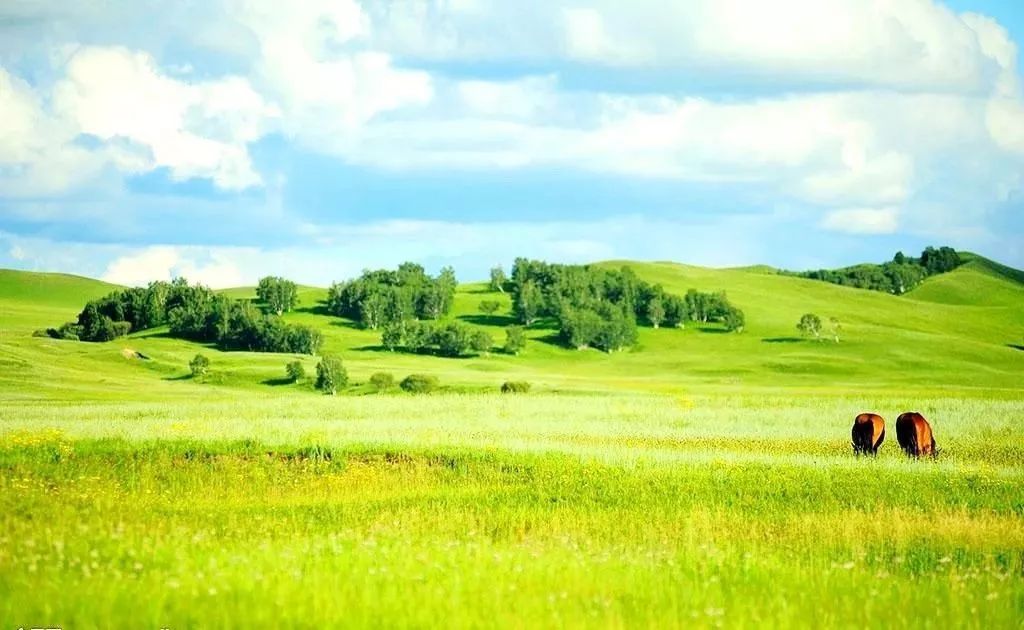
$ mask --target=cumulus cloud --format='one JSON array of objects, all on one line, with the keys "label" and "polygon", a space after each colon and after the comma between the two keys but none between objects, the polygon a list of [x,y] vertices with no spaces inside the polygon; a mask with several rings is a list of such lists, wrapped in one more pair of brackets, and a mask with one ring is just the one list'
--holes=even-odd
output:
[{"label": "cumulus cloud", "polygon": [[166,167],[177,180],[205,176],[224,189],[241,189],[260,184],[261,180],[252,165],[245,145],[261,136],[277,113],[243,78],[235,77],[192,84],[169,77],[161,72],[150,55],[117,47],[86,47],[76,52],[67,63],[65,78],[54,87],[53,97],[55,114],[75,124],[78,131],[107,141],[124,139],[129,158],[117,162],[124,169],[138,171]]},{"label": "cumulus cloud", "polygon": [[212,248],[169,246],[152,246],[119,257],[110,262],[102,276],[104,281],[129,286],[143,286],[149,282],[158,280],[169,281],[177,276],[215,288],[224,288],[244,285],[246,276],[239,267],[237,260],[254,254],[255,250],[248,248]]},{"label": "cumulus cloud", "polygon": [[852,234],[890,234],[896,232],[899,226],[898,217],[898,210],[894,208],[850,208],[831,211],[825,217],[821,224],[824,229]]}]

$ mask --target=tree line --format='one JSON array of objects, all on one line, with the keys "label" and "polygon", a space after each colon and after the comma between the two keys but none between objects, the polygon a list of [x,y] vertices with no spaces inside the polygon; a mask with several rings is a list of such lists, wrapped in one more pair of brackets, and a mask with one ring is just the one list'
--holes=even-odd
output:
[{"label": "tree line", "polygon": [[[152,282],[147,287],[119,290],[86,304],[75,321],[47,331],[53,337],[98,342],[113,340],[128,333],[167,325],[170,336],[201,342],[215,343],[220,349],[315,354],[323,343],[320,333],[310,327],[285,323],[279,316],[261,311],[250,301],[229,298],[199,284],[191,285],[183,278],[177,278],[170,282]],[[270,277],[261,279],[258,292],[265,307],[273,313],[281,313],[294,307],[297,298],[295,284],[282,278]]]},{"label": "tree line", "polygon": [[452,267],[445,267],[436,278],[429,276],[421,265],[409,262],[400,265],[396,271],[384,270],[364,271],[360,277],[346,282],[334,282],[328,291],[327,308],[332,314],[352,320],[368,329],[377,330],[387,325],[413,320],[437,320],[448,314],[453,304],[457,283]]},{"label": "tree line", "polygon": [[881,264],[863,264],[834,270],[824,269],[801,272],[782,272],[787,274],[805,278],[824,281],[840,285],[886,292],[901,295],[914,288],[930,276],[948,272],[960,266],[963,262],[956,250],[946,246],[937,248],[929,246],[917,258],[905,256],[902,252],[897,252],[891,261]]},{"label": "tree line", "polygon": [[[744,313],[728,301],[724,292],[706,293],[692,289],[682,296],[667,293],[661,285],[648,283],[638,278],[630,268],[625,266],[617,270],[588,265],[564,265],[520,258],[515,261],[510,278],[499,288],[511,294],[513,316],[520,325],[529,326],[542,318],[553,318],[559,331],[559,338],[567,345],[574,348],[594,347],[611,352],[636,343],[638,320],[656,328],[661,326],[682,327],[687,322],[720,322],[728,331],[741,331],[745,323]],[[491,274],[493,287],[503,275],[497,268]]]}]

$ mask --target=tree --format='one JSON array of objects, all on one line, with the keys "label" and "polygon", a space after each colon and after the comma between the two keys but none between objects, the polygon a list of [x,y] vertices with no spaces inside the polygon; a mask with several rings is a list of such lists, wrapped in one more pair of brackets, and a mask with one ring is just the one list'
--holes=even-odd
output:
[{"label": "tree", "polygon": [[841,323],[839,319],[835,317],[830,317],[830,332],[836,344],[840,342],[840,335],[842,328]]},{"label": "tree", "polygon": [[902,251],[896,251],[898,252],[894,255],[893,262],[898,265],[902,265],[906,263],[906,257]]},{"label": "tree", "polygon": [[728,331],[733,332],[742,332],[745,325],[745,316],[743,311],[733,306],[729,306],[722,318],[723,324]]},{"label": "tree", "polygon": [[506,339],[503,348],[504,352],[510,354],[517,355],[525,348],[526,342],[526,337],[523,328],[519,326],[510,326],[505,329],[506,335]]},{"label": "tree", "polygon": [[288,363],[285,369],[287,377],[290,382],[295,383],[304,380],[306,376],[305,369],[301,361],[296,360]]},{"label": "tree", "polygon": [[340,357],[330,355],[322,357],[317,366],[317,373],[316,388],[331,395],[335,395],[338,389],[343,388],[347,385],[348,379],[347,372]]},{"label": "tree", "polygon": [[805,336],[812,336],[816,339],[820,338],[822,323],[820,317],[811,313],[807,313],[801,317],[797,325],[797,329]]},{"label": "tree", "polygon": [[482,330],[478,330],[473,332],[470,338],[470,348],[474,351],[485,355],[489,354],[493,346],[493,339],[490,334]]},{"label": "tree", "polygon": [[528,326],[534,323],[540,313],[543,302],[543,295],[539,287],[531,281],[527,281],[520,288],[516,297],[513,310],[515,316],[519,323]]},{"label": "tree", "polygon": [[567,309],[561,319],[561,324],[559,333],[563,342],[573,348],[582,349],[589,347],[597,338],[605,323],[599,314],[590,309],[583,308],[581,309]]},{"label": "tree", "polygon": [[379,392],[383,392],[394,387],[395,382],[394,377],[389,373],[379,372],[372,375],[369,380],[370,384]]},{"label": "tree", "polygon": [[490,283],[489,287],[492,292],[504,292],[504,286],[508,280],[502,267],[500,266],[493,267],[490,271]]},{"label": "tree", "polygon": [[491,316],[500,309],[501,303],[496,300],[485,300],[481,301],[478,307],[480,311],[486,315]]},{"label": "tree", "polygon": [[657,296],[651,299],[647,305],[647,319],[655,329],[659,328],[661,322],[665,320],[666,310],[661,298]]},{"label": "tree", "polygon": [[433,326],[426,322],[410,322],[406,327],[403,336],[403,342],[406,349],[410,352],[417,353],[434,344],[435,340],[435,332]]},{"label": "tree", "polygon": [[202,378],[207,375],[210,364],[210,360],[205,356],[201,354],[196,354],[189,364],[190,371],[193,378]]},{"label": "tree", "polygon": [[467,325],[456,322],[451,322],[437,329],[434,336],[434,340],[440,353],[445,356],[456,357],[466,353],[471,347],[472,332]]},{"label": "tree", "polygon": [[405,322],[393,322],[386,325],[382,331],[381,342],[383,347],[389,351],[393,351],[401,345],[405,334]]},{"label": "tree", "polygon": [[295,307],[298,297],[297,285],[293,282],[280,277],[268,276],[260,279],[257,288],[257,297],[273,312],[279,316]]}]

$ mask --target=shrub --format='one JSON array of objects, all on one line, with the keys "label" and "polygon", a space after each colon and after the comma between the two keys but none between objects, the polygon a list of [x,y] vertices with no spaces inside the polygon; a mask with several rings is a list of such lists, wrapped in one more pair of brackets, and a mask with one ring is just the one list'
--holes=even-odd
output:
[{"label": "shrub", "polygon": [[49,333],[48,329],[35,329],[32,334],[33,337],[50,337],[50,333]]},{"label": "shrub", "polygon": [[208,373],[210,362],[208,358],[201,354],[197,354],[189,363],[191,374],[193,378],[199,378],[203,377]]},{"label": "shrub", "polygon": [[438,381],[435,376],[420,374],[411,374],[402,380],[399,386],[404,391],[416,394],[429,393],[435,390],[439,385]]},{"label": "shrub", "polygon": [[379,392],[385,391],[394,387],[395,382],[394,377],[389,373],[379,372],[372,375],[369,380],[370,384]]},{"label": "shrub", "polygon": [[287,378],[294,383],[305,379],[306,375],[304,366],[300,361],[296,360],[288,363],[285,368]]},{"label": "shrub", "polygon": [[508,381],[502,384],[501,389],[501,393],[528,393],[531,388],[531,383],[524,381]]},{"label": "shrub", "polygon": [[506,353],[516,355],[523,350],[526,344],[526,337],[523,328],[519,326],[510,326],[506,328],[506,340],[503,348]]},{"label": "shrub", "polygon": [[486,315],[490,316],[497,312],[501,308],[501,303],[496,300],[485,300],[480,302],[478,307],[480,311]]},{"label": "shrub", "polygon": [[489,354],[493,346],[493,339],[490,334],[482,330],[478,330],[473,332],[470,338],[470,345],[471,349],[478,353],[485,354]]},{"label": "shrub", "polygon": [[348,375],[339,356],[324,356],[317,365],[317,375],[316,388],[331,395],[335,395],[338,389],[345,387],[348,381]]}]

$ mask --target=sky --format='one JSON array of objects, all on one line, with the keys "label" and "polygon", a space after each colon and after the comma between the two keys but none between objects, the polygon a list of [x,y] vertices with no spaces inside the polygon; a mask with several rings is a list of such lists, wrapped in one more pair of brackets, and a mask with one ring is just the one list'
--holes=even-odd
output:
[{"label": "sky", "polygon": [[434,0],[325,1],[227,0],[169,3],[152,0],[83,0],[73,3],[15,0],[0,3],[0,267],[82,274],[132,286],[181,275],[217,288],[250,284],[267,274],[320,285],[411,259],[433,271],[452,264],[461,280],[483,279],[494,264],[509,268],[517,255],[570,263],[612,259],[665,260],[715,266],[766,264],[789,269],[832,267],[918,252],[928,245],[950,245],[1024,268],[1024,98],[1017,49],[1024,36],[1024,4],[1014,0],[631,0]]}]

